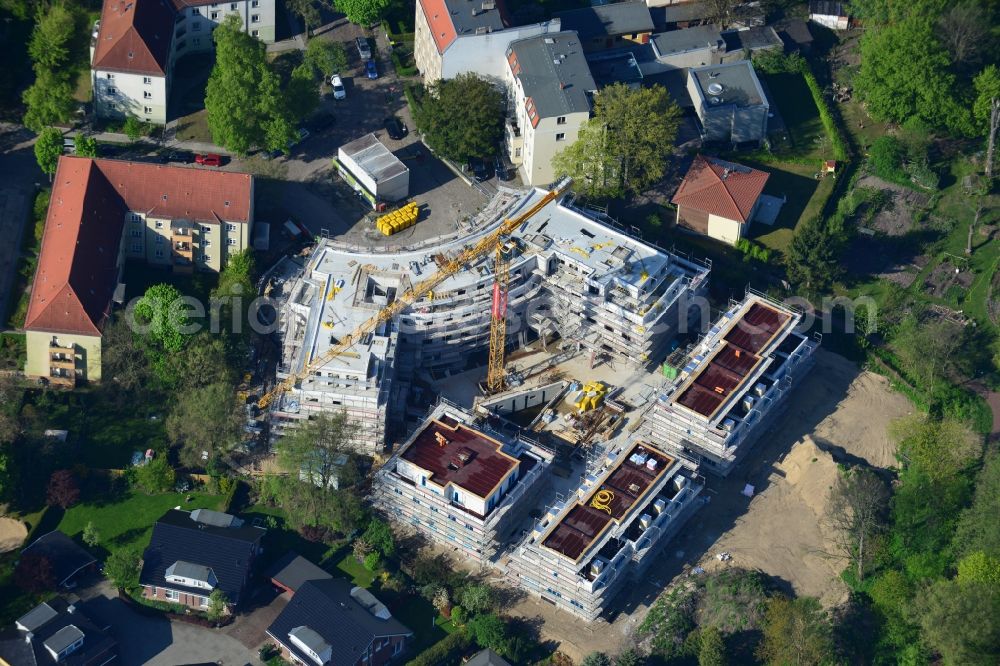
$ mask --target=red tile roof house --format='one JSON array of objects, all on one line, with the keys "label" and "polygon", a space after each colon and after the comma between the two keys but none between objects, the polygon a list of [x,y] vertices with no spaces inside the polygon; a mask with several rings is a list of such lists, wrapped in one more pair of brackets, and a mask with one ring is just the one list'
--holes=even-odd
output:
[{"label": "red tile roof house", "polygon": [[104,0],[99,27],[91,43],[91,66],[94,108],[98,116],[122,118],[126,115],[133,115],[144,121],[162,125],[166,123],[171,76],[175,62],[184,55],[214,49],[212,30],[232,12],[241,18],[243,29],[268,44],[275,41],[275,0],[229,0],[219,3],[212,0]]},{"label": "red tile roof house", "polygon": [[73,387],[77,382],[101,380],[101,335],[115,301],[125,260],[136,260],[184,272],[195,269],[220,271],[228,255],[248,248],[253,222],[253,177],[245,174],[91,158],[62,157],[57,167],[24,329],[27,341],[26,375],[58,386]]},{"label": "red tile roof house", "polygon": [[769,177],[768,173],[715,158],[698,155],[695,159],[672,200],[677,208],[676,222],[679,228],[708,236],[732,245],[745,236],[747,229],[755,216],[764,187]]}]

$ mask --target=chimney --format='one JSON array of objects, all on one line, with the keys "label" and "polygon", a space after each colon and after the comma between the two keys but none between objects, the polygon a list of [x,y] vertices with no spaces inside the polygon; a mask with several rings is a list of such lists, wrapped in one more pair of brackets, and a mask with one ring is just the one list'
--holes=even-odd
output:
[{"label": "chimney", "polygon": [[30,645],[32,642],[34,635],[32,632],[26,632],[25,637],[25,642]]}]

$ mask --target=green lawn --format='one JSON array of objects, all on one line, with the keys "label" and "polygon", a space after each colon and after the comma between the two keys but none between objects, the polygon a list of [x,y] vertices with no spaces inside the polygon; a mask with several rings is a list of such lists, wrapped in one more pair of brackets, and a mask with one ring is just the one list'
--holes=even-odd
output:
[{"label": "green lawn", "polygon": [[178,119],[176,129],[176,138],[180,141],[192,141],[212,143],[212,138],[211,133],[208,127],[207,116],[207,112],[203,109]]},{"label": "green lawn", "polygon": [[804,221],[819,215],[834,186],[834,179],[829,177],[817,180],[814,176],[819,167],[806,164],[774,162],[766,164],[743,160],[739,163],[768,172],[770,176],[765,187],[765,193],[779,198],[787,198],[773,226],[755,223],[750,228],[751,237],[766,246],[783,252],[787,250],[797,226]]},{"label": "green lawn", "polygon": [[414,641],[411,654],[418,654],[449,635],[458,629],[452,621],[441,616],[431,603],[422,597],[413,595],[409,595],[402,600],[401,604],[392,610],[394,617],[415,632]]},{"label": "green lawn", "polygon": [[[67,509],[57,528],[72,537],[80,534],[88,522],[92,521],[99,531],[101,546],[110,551],[126,546],[144,547],[148,541],[154,522],[168,510],[178,506],[186,510],[205,508],[218,510],[222,508],[222,496],[193,492],[146,495],[139,493],[129,493],[123,500],[112,503],[92,502],[79,504]],[[189,497],[194,498],[190,502],[185,500]]]},{"label": "green lawn", "polygon": [[763,76],[771,96],[771,100],[776,106],[787,128],[790,140],[790,153],[798,157],[812,157],[818,161],[831,157],[824,153],[824,145],[828,145],[820,116],[804,78],[801,73],[781,73]]},{"label": "green lawn", "polygon": [[371,587],[375,578],[375,574],[369,571],[361,564],[357,561],[352,552],[348,552],[336,563],[336,568],[345,574],[352,580],[355,585],[367,588]]},{"label": "green lawn", "polygon": [[92,72],[88,67],[79,72],[77,76],[76,84],[73,97],[77,102],[84,103],[90,102],[92,91]]}]

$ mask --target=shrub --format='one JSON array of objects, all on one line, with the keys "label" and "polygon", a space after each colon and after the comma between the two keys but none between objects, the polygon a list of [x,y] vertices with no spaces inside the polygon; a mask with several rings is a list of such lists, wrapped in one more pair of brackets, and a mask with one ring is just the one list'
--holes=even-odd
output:
[{"label": "shrub", "polygon": [[462,656],[471,648],[471,641],[464,631],[456,631],[435,644],[408,662],[410,666],[447,666],[460,663]]},{"label": "shrub", "polygon": [[379,553],[375,552],[371,552],[364,557],[363,565],[368,571],[373,572],[377,570],[381,565],[382,559]]},{"label": "shrub", "polygon": [[909,185],[909,178],[903,170],[903,148],[898,139],[889,135],[883,135],[874,141],[869,149],[868,162],[874,174],[885,180],[899,184]]}]

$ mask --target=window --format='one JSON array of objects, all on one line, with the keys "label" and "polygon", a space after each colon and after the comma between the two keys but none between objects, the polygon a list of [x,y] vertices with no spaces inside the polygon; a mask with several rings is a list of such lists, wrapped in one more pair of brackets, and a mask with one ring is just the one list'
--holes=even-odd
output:
[{"label": "window", "polygon": [[140,215],[133,213],[131,215],[130,213],[130,218],[133,223],[138,223],[141,219]]},{"label": "window", "polygon": [[156,249],[155,252],[155,256],[158,257],[162,258],[163,256],[163,250],[161,249]]},{"label": "window", "polygon": [[209,239],[206,239],[202,240],[202,246],[204,247],[208,247],[211,245],[211,241]]},{"label": "window", "polygon": [[230,10],[234,10],[233,11],[237,10],[237,3],[230,3]]},{"label": "window", "polygon": [[133,238],[141,238],[142,236],[142,231],[140,230],[134,230],[130,233]]},{"label": "window", "polygon": [[201,256],[202,260],[206,262],[210,262],[212,260],[211,259],[210,255],[206,254],[202,254]]},{"label": "window", "polygon": [[209,605],[209,598],[203,596],[199,598],[200,600],[200,606],[203,608],[207,608]]},{"label": "window", "polygon": [[115,79],[115,75],[112,73],[106,73],[106,79],[109,80],[113,80]]},{"label": "window", "polygon": [[146,85],[151,85],[152,81],[152,77],[143,77],[143,84]]},{"label": "window", "polygon": [[109,87],[108,89],[107,87],[107,94],[113,96],[117,94],[117,90],[113,87]]},{"label": "window", "polygon": [[155,228],[158,229],[162,229],[163,227],[163,222],[161,221],[156,221],[155,224]]},{"label": "window", "polygon": [[566,124],[566,117],[564,116],[559,116],[561,117],[557,117],[557,124],[561,125]]},{"label": "window", "polygon": [[259,23],[260,21],[260,15],[258,14],[252,14],[251,17],[251,23]]},{"label": "window", "polygon": [[156,238],[156,242],[158,245],[162,245],[164,241],[163,236],[157,236]]},{"label": "window", "polygon": [[200,9],[196,8],[193,8],[192,11],[192,15],[200,15]]},{"label": "window", "polygon": [[135,253],[141,252],[142,248],[141,244],[136,243],[132,245],[132,252],[137,252]]},{"label": "window", "polygon": [[259,37],[259,30],[252,30],[251,32],[251,36],[257,38],[255,37]]},{"label": "window", "polygon": [[252,0],[251,2],[251,6],[252,8],[256,8],[259,7],[259,0]]},{"label": "window", "polygon": [[227,238],[227,245],[232,246],[236,246],[237,244],[237,240],[233,238],[229,238],[228,240]]},{"label": "window", "polygon": [[563,141],[565,138],[565,133],[557,133],[555,137],[556,141]]},{"label": "window", "polygon": [[164,594],[165,598],[172,601],[176,601],[179,597],[179,593],[175,590],[165,589]]},{"label": "window", "polygon": [[227,223],[226,226],[226,231],[229,232],[234,232],[238,229],[237,228],[235,224]]},{"label": "window", "polygon": [[212,11],[210,14],[210,18],[213,20],[217,20],[219,16],[219,12],[217,11]]},{"label": "window", "polygon": [[152,97],[152,93],[149,91],[143,91],[144,99],[151,99]]},{"label": "window", "polygon": [[200,44],[200,38],[193,38],[192,42],[193,44],[193,46],[199,46]]},{"label": "window", "polygon": [[516,148],[515,151],[515,157],[521,157],[522,151],[522,149],[520,148]]}]

